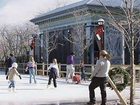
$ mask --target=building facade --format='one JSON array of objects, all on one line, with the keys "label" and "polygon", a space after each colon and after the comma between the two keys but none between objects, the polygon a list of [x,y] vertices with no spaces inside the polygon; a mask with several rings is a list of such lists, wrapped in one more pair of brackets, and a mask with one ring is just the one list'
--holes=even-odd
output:
[{"label": "building facade", "polygon": [[[109,20],[105,10],[102,6],[93,4],[92,0],[84,0],[79,2],[62,7],[61,7],[41,15],[31,20],[31,22],[32,22],[39,26],[41,33],[39,36],[37,43],[36,48],[37,49],[35,55],[40,61],[42,60],[48,62],[50,62],[53,58],[57,58],[60,63],[66,63],[66,57],[71,53],[69,52],[74,52],[76,56],[75,55],[76,63],[78,63],[84,59],[85,63],[92,64],[96,62],[98,56],[99,50],[104,49],[108,51],[111,54],[112,58],[111,63],[114,64],[124,64],[125,62],[125,53],[126,47],[125,49],[124,39],[120,32],[112,26],[108,24],[108,20]],[[103,27],[103,34],[101,38],[101,40],[104,42],[100,42],[100,41],[96,35],[99,27],[98,21],[101,17],[105,22],[102,27]],[[113,11],[117,11],[117,7],[108,7]]]}]

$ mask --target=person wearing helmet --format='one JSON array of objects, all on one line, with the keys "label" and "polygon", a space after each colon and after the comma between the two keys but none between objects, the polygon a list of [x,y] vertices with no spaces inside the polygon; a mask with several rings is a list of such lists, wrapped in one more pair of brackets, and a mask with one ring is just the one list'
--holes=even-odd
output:
[{"label": "person wearing helmet", "polygon": [[16,75],[19,76],[20,79],[22,79],[18,71],[17,70],[18,64],[14,62],[15,63],[13,63],[11,68],[9,68],[9,70],[7,74],[6,79],[8,79],[10,83],[8,89],[9,87],[9,91],[11,91],[12,88],[13,92],[15,91],[15,79],[14,79]]}]

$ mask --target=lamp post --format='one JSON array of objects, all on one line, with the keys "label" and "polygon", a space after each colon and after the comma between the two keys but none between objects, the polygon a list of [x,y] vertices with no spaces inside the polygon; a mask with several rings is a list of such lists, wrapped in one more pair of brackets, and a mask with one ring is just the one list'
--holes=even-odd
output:
[{"label": "lamp post", "polygon": [[102,18],[98,20],[98,25],[96,31],[97,45],[98,43],[99,50],[103,50],[104,48],[104,18],[103,20]]},{"label": "lamp post", "polygon": [[31,50],[31,54],[29,55],[32,55],[35,59],[35,49],[36,39],[37,35],[35,34],[33,34],[32,37],[31,45],[30,46]]},{"label": "lamp post", "polygon": [[[92,22],[86,23],[86,41],[87,45],[92,45],[91,49],[91,54],[90,52],[91,56],[91,58],[90,56],[92,64],[96,63],[95,62],[94,59],[95,61],[94,51],[95,53],[94,42],[96,40],[99,50],[99,51],[103,49],[104,49],[104,23],[105,23],[104,19],[98,19],[98,21],[94,22],[90,23]],[[92,41],[92,44],[91,43]]]}]

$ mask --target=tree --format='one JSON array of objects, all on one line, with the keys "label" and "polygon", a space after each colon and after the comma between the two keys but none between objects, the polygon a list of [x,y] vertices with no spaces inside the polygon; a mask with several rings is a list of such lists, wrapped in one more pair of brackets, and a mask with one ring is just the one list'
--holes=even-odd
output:
[{"label": "tree", "polygon": [[1,39],[1,46],[0,46],[2,54],[3,54],[2,56],[6,57],[6,56],[10,54],[8,53],[12,53],[16,56],[19,56],[26,55],[26,53],[29,47],[30,43],[30,41],[29,43],[31,37],[33,36],[31,35],[38,33],[38,29],[35,25],[28,23],[30,24],[25,24],[22,26],[5,26],[1,27],[0,31]]},{"label": "tree", "polygon": [[40,46],[41,48],[41,57],[43,58],[40,58],[48,64],[49,62],[49,56],[51,53],[53,51],[58,48],[58,44],[59,45],[63,46],[63,44],[57,40],[60,38],[57,38],[61,35],[61,31],[56,31],[58,30],[52,31],[46,30],[48,31],[45,31],[41,33],[40,34],[40,38],[38,39],[40,43],[36,46]]},{"label": "tree", "polygon": [[71,27],[71,28],[68,33],[69,33],[69,37],[65,37],[66,40],[71,43],[74,48],[72,49],[74,50],[76,55],[78,58],[78,59],[83,60],[84,58],[84,56],[85,50],[86,52],[92,43],[92,39],[91,36],[89,40],[91,40],[87,42],[86,38],[87,36],[86,37],[85,26],[86,16],[89,14],[87,10],[83,9],[78,9],[80,10],[75,10],[71,13],[73,17],[73,19],[75,23],[73,27]]},{"label": "tree", "polygon": [[[74,28],[72,29],[74,30],[72,34],[73,40],[74,42],[72,43],[74,43],[77,54],[78,56],[79,54],[80,59],[83,60],[84,54],[85,49],[88,49],[86,48],[90,46],[87,46],[86,41],[85,43],[86,37],[86,33],[84,32],[85,24],[84,24],[85,19],[85,15],[87,15],[87,11],[83,10],[75,10],[73,13],[74,19],[75,17],[76,24]],[[81,22],[82,22],[84,23],[80,23]]]},{"label": "tree", "polygon": [[107,7],[104,2],[105,1],[99,0],[97,0],[105,9],[106,10],[109,17],[109,24],[113,25],[116,28],[121,32],[124,38],[126,44],[130,53],[130,67],[131,65],[130,73],[131,77],[130,84],[131,82],[130,91],[130,105],[134,105],[135,88],[135,75],[134,58],[135,54],[134,52],[136,48],[139,43],[140,37],[139,33],[140,23],[140,11],[138,7],[140,4],[137,0],[121,0],[121,3],[122,5],[118,7],[116,7],[118,10],[117,14],[110,9],[108,5]]}]

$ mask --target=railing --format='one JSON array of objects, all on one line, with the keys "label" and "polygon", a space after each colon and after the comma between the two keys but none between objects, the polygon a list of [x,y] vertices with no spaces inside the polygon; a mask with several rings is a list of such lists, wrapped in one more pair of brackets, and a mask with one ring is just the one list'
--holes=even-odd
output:
[{"label": "railing", "polygon": [[[47,69],[49,65],[48,65],[44,63],[37,63],[37,69],[36,74],[38,75],[47,76],[48,74],[48,70]],[[93,69],[94,69],[94,65],[88,64],[84,64],[86,73],[85,73],[87,78],[89,78]],[[60,72],[59,70],[60,74],[60,77],[65,77],[66,75],[66,64],[58,64],[59,68]],[[140,65],[136,65],[135,67],[136,73],[136,82],[140,82]],[[19,66],[19,68],[18,68],[21,73],[25,73],[25,69],[26,65],[25,63],[20,63]],[[130,70],[130,65],[111,65],[111,68],[118,67],[122,67],[122,68]],[[81,72],[79,68],[79,64],[75,64],[75,72],[80,74]]]},{"label": "railing", "polygon": [[[37,75],[48,76],[48,71],[47,69],[49,65],[48,65],[44,63],[37,63],[37,69],[36,73]],[[87,79],[90,78],[91,73],[94,68],[94,65],[88,64],[84,64],[86,73],[85,72]],[[60,74],[60,77],[65,77],[66,75],[66,64],[58,64],[59,68],[60,72],[59,70]],[[26,71],[25,73],[26,63],[18,63],[18,71],[23,74],[24,74],[28,73]],[[140,65],[136,65],[135,67],[136,73],[136,82],[140,82]],[[111,68],[118,67],[122,67],[122,68],[130,70],[130,65],[111,65]],[[81,72],[79,68],[79,64],[75,64],[75,72],[80,74]],[[0,70],[4,70],[5,69],[4,67],[0,67]]]},{"label": "railing", "polygon": [[[49,65],[48,65],[44,63],[37,63],[37,69],[36,73],[37,75],[41,75],[45,76],[46,75],[47,77],[48,73],[48,70],[47,69]],[[66,73],[66,64],[58,64],[60,72],[59,70],[59,72],[61,77],[65,77]],[[26,64],[24,63],[19,63],[18,66],[19,64],[18,68],[19,72],[23,73],[27,73],[25,72]],[[86,74],[88,76],[90,76],[91,75],[92,65],[90,64],[85,64]],[[80,74],[81,73],[79,68],[79,64],[75,64],[75,73],[79,73]]]}]

